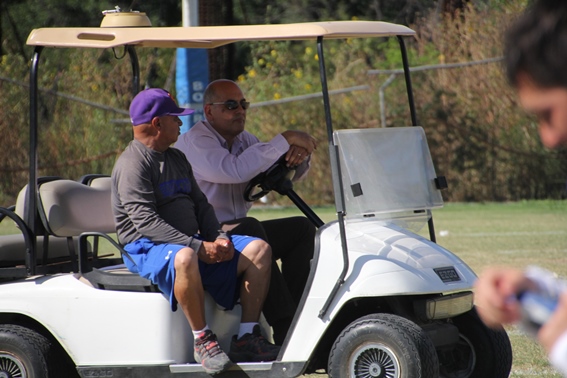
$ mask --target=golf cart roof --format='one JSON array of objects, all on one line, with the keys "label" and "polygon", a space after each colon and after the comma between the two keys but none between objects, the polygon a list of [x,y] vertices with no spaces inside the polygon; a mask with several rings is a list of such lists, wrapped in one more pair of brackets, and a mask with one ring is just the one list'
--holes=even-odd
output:
[{"label": "golf cart roof", "polygon": [[42,28],[33,30],[26,41],[28,45],[36,46],[78,48],[109,48],[126,45],[145,47],[192,48],[213,48],[239,41],[284,40],[311,40],[319,38],[333,39],[397,36],[412,36],[416,33],[406,26],[384,22],[374,21],[329,21],[321,22],[286,24],[258,25],[211,26],[187,27],[107,27],[75,28]]}]

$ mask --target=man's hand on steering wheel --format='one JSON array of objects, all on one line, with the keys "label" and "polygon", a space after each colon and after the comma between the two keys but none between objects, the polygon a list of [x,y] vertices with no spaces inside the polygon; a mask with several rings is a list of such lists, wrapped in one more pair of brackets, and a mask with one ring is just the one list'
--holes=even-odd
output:
[{"label": "man's hand on steering wheel", "polygon": [[289,149],[285,156],[285,160],[288,167],[293,167],[297,166],[303,162],[309,157],[309,153],[307,149],[295,145],[291,145]]},{"label": "man's hand on steering wheel", "polygon": [[270,168],[251,179],[246,186],[243,194],[246,201],[252,202],[264,196],[273,190],[281,194],[286,194],[288,190],[291,190],[293,185],[291,181],[295,173],[295,166],[291,166],[286,160],[286,155],[282,155]]},{"label": "man's hand on steering wheel", "polygon": [[287,130],[281,133],[281,134],[286,140],[290,146],[295,146],[300,147],[306,149],[309,154],[310,154],[317,149],[317,143],[316,139],[307,133],[302,131],[294,130]]}]

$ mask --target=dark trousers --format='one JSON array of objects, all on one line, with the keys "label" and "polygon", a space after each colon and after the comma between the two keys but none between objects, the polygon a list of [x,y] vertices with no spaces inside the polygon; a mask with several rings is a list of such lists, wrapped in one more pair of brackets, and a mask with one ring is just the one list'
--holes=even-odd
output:
[{"label": "dark trousers", "polygon": [[[311,261],[314,251],[314,243],[316,228],[307,218],[299,216],[295,217],[277,219],[261,222],[254,218],[248,217],[226,222],[222,225],[238,225],[230,230],[231,234],[247,235],[261,238],[269,243],[272,249],[272,266],[269,290],[263,308],[264,315],[274,331],[274,342],[281,345],[284,339],[301,297],[309,275]],[[276,263],[277,259],[281,260],[281,271]]]}]

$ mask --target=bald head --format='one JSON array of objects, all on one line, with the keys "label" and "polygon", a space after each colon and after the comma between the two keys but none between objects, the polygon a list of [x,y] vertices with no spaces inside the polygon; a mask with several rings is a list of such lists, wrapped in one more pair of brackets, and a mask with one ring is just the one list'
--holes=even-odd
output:
[{"label": "bald head", "polygon": [[209,104],[215,102],[224,101],[224,94],[228,92],[237,88],[239,89],[238,85],[233,81],[226,79],[220,79],[214,81],[209,84],[205,90],[203,100],[204,104]]}]

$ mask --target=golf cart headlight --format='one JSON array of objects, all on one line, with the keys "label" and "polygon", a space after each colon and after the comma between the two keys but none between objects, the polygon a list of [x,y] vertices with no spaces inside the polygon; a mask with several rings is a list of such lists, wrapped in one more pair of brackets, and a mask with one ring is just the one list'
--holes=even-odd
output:
[{"label": "golf cart headlight", "polygon": [[466,293],[461,293],[427,300],[425,304],[425,309],[426,317],[431,320],[436,319],[442,319],[452,317],[466,312],[472,309],[473,305],[473,295],[471,291]]}]

